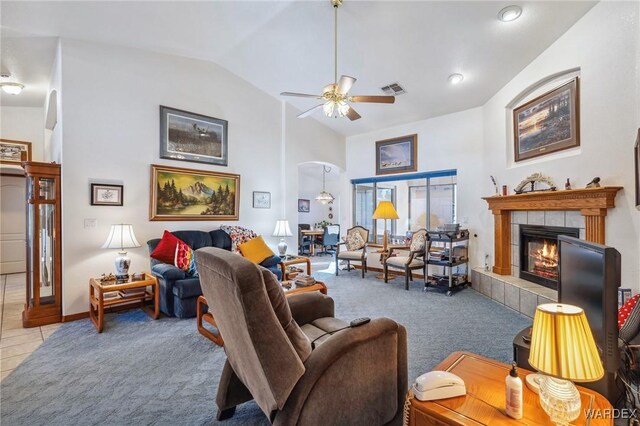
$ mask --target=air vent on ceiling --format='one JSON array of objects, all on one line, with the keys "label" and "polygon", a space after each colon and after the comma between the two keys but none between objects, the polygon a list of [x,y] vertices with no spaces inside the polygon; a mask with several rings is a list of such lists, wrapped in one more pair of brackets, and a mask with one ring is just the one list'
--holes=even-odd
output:
[{"label": "air vent on ceiling", "polygon": [[397,82],[395,82],[388,85],[381,87],[381,89],[386,95],[390,95],[397,96],[406,93],[405,89]]}]

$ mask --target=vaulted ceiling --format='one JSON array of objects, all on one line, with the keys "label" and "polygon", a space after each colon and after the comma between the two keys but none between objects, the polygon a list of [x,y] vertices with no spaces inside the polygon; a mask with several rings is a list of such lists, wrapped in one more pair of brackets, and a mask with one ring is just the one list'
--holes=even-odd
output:
[{"label": "vaulted ceiling", "polygon": [[[1,68],[12,72],[28,88],[19,96],[1,95],[1,105],[43,105],[57,37],[66,37],[145,49],[215,62],[278,99],[281,91],[317,93],[333,80],[333,9],[328,1],[297,1],[130,2],[1,2]],[[324,117],[320,110],[312,117],[344,135],[352,135],[479,106],[483,104],[590,9],[596,2],[482,1],[457,2],[399,1],[366,1],[346,0],[339,10],[339,48],[338,73],[358,78],[351,94],[382,94],[379,87],[398,81],[407,91],[392,105],[358,104],[356,108],[363,118],[355,122]],[[497,20],[498,11],[514,2],[524,9],[520,19],[507,23]],[[314,99],[287,98],[287,102],[304,111],[318,103]],[[450,85],[446,77],[453,73],[462,73],[466,78],[458,85]]]}]

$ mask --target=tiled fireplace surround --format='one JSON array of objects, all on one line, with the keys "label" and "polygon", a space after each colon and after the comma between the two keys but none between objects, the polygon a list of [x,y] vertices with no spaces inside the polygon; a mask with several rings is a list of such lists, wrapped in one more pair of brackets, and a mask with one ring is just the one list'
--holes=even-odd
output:
[{"label": "tiled fireplace surround", "polygon": [[511,275],[499,275],[481,268],[472,268],[472,287],[479,292],[510,308],[530,317],[533,317],[537,305],[557,301],[557,291],[548,288],[538,284],[519,278],[520,267],[519,262],[519,224],[570,227],[580,229],[580,238],[585,239],[585,220],[579,211],[511,211]]},{"label": "tiled fireplace surround", "polygon": [[484,197],[494,215],[494,239],[493,268],[489,271],[477,267],[472,269],[471,274],[472,288],[490,298],[533,319],[537,304],[557,302],[557,291],[519,278],[519,224],[571,227],[579,229],[580,238],[604,244],[605,238],[605,221],[608,209],[615,207],[615,198],[621,187],[604,187],[600,188],[542,192],[500,197]]}]

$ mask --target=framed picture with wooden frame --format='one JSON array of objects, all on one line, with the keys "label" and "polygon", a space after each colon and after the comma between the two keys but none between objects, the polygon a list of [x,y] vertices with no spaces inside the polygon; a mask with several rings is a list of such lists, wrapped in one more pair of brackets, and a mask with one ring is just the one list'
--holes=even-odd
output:
[{"label": "framed picture with wooden frame", "polygon": [[150,207],[149,220],[154,221],[197,221],[238,220],[239,216],[240,182],[240,175],[220,172],[172,167],[152,164],[151,169],[150,200]]},{"label": "framed picture with wooden frame", "polygon": [[32,161],[32,143],[30,142],[5,139],[0,139],[0,163],[20,166],[22,161],[22,152],[26,152],[26,158],[24,161]]},{"label": "framed picture with wooden frame", "polygon": [[404,136],[380,141],[376,141],[376,175],[411,172],[417,171],[417,134]]},{"label": "framed picture with wooden frame", "polygon": [[514,157],[516,162],[525,160],[559,151],[580,146],[579,95],[579,79],[577,77],[513,109]]},{"label": "framed picture with wooden frame", "polygon": [[103,184],[91,183],[91,200],[90,204],[93,206],[123,206],[123,185]]}]

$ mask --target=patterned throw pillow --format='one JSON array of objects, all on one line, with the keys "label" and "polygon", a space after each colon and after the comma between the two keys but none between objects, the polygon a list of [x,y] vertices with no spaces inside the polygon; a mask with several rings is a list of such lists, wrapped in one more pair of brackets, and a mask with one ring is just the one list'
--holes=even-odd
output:
[{"label": "patterned throw pillow", "polygon": [[415,233],[417,234],[413,234],[411,243],[410,248],[411,251],[422,251],[425,249],[426,239],[426,235],[423,233]]},{"label": "patterned throw pillow", "polygon": [[355,231],[347,234],[345,241],[346,247],[348,251],[352,251],[359,250],[363,248],[365,244],[365,242],[359,232]]},{"label": "patterned throw pillow", "polygon": [[185,243],[179,240],[179,241],[176,247],[174,261],[174,265],[179,268],[183,270],[189,276],[194,277],[198,277],[198,273],[196,267],[195,260],[195,256],[193,250]]},{"label": "patterned throw pillow", "polygon": [[640,302],[639,304],[640,295],[635,295],[628,300],[619,310],[618,316],[619,336],[621,339],[627,342],[633,339],[640,331]]},{"label": "patterned throw pillow", "polygon": [[226,232],[230,237],[232,241],[232,246],[231,251],[233,252],[240,253],[238,246],[243,243],[251,240],[259,236],[252,230],[238,226],[221,225],[220,229]]}]

